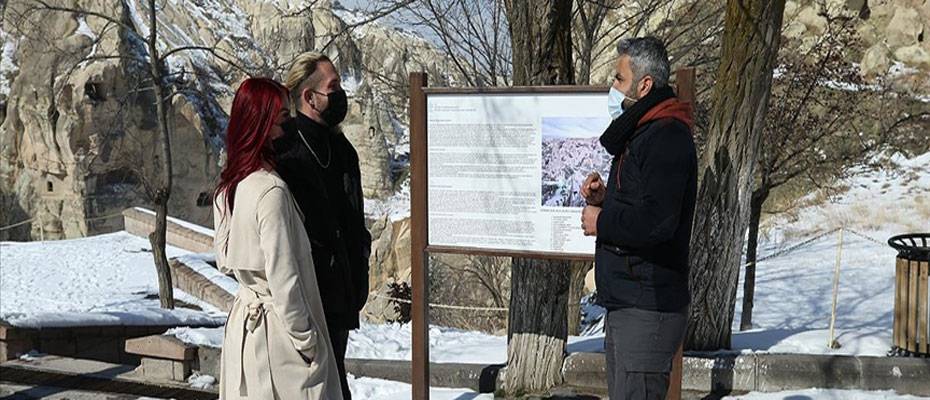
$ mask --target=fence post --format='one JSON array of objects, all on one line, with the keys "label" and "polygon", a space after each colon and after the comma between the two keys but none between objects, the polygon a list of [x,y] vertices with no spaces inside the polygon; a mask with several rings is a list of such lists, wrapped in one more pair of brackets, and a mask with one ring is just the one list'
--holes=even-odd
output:
[{"label": "fence post", "polygon": [[833,295],[831,317],[829,335],[828,347],[834,349],[840,348],[840,344],[836,341],[834,332],[835,328],[837,302],[842,254],[843,244],[843,235],[845,228],[841,228],[838,230],[839,234],[835,268],[834,272],[833,289]]}]

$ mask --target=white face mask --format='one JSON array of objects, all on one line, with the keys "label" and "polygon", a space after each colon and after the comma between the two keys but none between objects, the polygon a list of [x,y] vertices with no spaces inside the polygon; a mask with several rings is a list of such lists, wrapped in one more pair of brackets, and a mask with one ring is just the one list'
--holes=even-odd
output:
[{"label": "white face mask", "polygon": [[619,118],[625,110],[623,108],[623,103],[626,97],[622,92],[611,86],[609,91],[608,98],[607,107],[612,120]]}]

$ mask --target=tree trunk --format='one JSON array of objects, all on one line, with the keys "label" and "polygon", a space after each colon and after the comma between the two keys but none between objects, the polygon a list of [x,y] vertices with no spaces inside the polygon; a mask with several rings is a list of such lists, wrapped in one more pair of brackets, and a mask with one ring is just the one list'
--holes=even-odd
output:
[{"label": "tree trunk", "polygon": [[[508,360],[504,390],[511,396],[545,391],[562,383],[561,373],[567,337],[567,307],[570,282],[570,263],[553,261],[514,258],[512,265],[510,307],[508,326]],[[505,0],[505,9],[509,23],[514,71],[514,85],[541,85],[574,84],[571,42],[571,21],[572,1],[542,0],[529,2],[520,0]]]},{"label": "tree trunk", "polygon": [[505,378],[505,389],[508,396],[519,396],[543,392],[562,383],[562,371],[567,334],[567,304],[569,295],[571,262],[538,260],[517,258],[513,262],[512,271],[510,309],[508,324],[508,363]]},{"label": "tree trunk", "polygon": [[692,267],[690,273],[690,282],[693,301],[685,346],[691,350],[715,350],[729,347],[742,245],[747,226],[752,179],[771,88],[772,74],[779,45],[785,0],[728,0],[720,66],[717,72],[710,127],[702,163],[702,183],[698,193],[691,250]]},{"label": "tree trunk", "polygon": [[581,326],[581,300],[584,294],[585,277],[593,266],[592,262],[576,261],[571,263],[570,270],[570,285],[567,308],[568,306],[567,317],[568,335],[579,335]]},{"label": "tree trunk", "polygon": [[167,120],[166,94],[163,70],[157,46],[157,27],[156,0],[149,0],[149,29],[148,46],[151,58],[150,67],[155,99],[157,124],[161,145],[161,157],[159,157],[160,168],[155,169],[161,176],[155,187],[154,197],[156,217],[156,223],[155,230],[149,236],[158,277],[160,303],[162,308],[174,309],[173,286],[166,254],[166,235],[168,207],[173,181],[173,172],[171,159],[170,136]]},{"label": "tree trunk", "polygon": [[162,308],[170,309],[174,309],[173,287],[169,264],[166,255],[166,234],[167,204],[168,198],[165,196],[156,196],[155,206],[156,218],[155,230],[148,236],[152,247],[155,264],[158,278],[160,304]]},{"label": "tree trunk", "polygon": [[572,57],[571,24],[572,2],[560,0],[538,0],[534,1],[514,0],[505,0],[505,8],[507,15],[512,45],[513,77],[514,85],[574,85],[574,75]]},{"label": "tree trunk", "polygon": [[755,276],[757,256],[758,236],[762,207],[768,196],[769,192],[767,188],[759,188],[754,191],[750,203],[750,208],[749,227],[746,260],[746,267],[743,290],[743,297],[740,327],[740,331],[752,329],[752,313],[754,302]]}]

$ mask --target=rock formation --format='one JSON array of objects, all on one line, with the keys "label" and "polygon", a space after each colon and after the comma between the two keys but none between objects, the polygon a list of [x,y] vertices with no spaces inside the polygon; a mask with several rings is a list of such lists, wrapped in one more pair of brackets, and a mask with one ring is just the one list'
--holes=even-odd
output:
[{"label": "rock formation", "polygon": [[[2,51],[0,62],[0,104],[3,111],[0,137],[0,227],[29,219],[33,222],[0,232],[0,238],[21,240],[77,237],[119,229],[120,218],[110,216],[131,205],[147,205],[144,182],[152,176],[153,150],[158,144],[150,89],[145,72],[150,58],[140,40],[148,33],[146,3],[138,0],[102,0],[54,1],[52,5],[105,14],[133,29],[129,30],[93,15],[39,9],[32,0],[15,0],[3,8]],[[447,61],[424,40],[392,28],[375,24],[353,25],[344,21],[365,18],[346,11],[333,11],[330,2],[315,2],[311,9],[287,0],[260,2],[240,0],[211,1],[171,0],[159,12],[159,43],[162,54],[183,46],[202,46],[214,49],[214,53],[198,50],[176,52],[167,59],[168,83],[177,93],[171,100],[170,120],[175,183],[169,208],[170,215],[211,226],[210,202],[214,182],[220,168],[227,115],[237,84],[249,74],[282,77],[294,56],[308,50],[322,50],[335,60],[351,98],[350,114],[342,128],[361,154],[364,195],[370,198],[389,197],[395,187],[394,160],[406,158],[406,80],[408,72],[426,70],[437,83],[449,80]]]}]

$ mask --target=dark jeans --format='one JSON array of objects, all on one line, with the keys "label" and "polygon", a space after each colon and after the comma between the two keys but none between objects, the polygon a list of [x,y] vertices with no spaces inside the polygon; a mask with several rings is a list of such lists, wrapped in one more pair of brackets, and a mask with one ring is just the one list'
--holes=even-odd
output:
[{"label": "dark jeans", "polygon": [[679,312],[663,312],[643,310],[634,308],[624,308],[610,311],[607,313],[605,347],[607,366],[608,391],[610,400],[665,400],[669,385],[669,380],[673,358],[683,340],[687,321],[687,308]]},{"label": "dark jeans", "polygon": [[340,329],[329,329],[329,333],[336,361],[338,371],[340,378],[343,396],[343,400],[351,400],[351,394],[347,380],[345,364],[345,357],[347,349],[349,330]]}]

